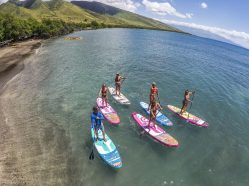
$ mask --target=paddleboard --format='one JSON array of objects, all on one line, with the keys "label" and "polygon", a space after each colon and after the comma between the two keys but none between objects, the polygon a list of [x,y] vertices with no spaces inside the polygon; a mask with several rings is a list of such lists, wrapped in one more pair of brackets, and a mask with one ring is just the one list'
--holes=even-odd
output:
[{"label": "paddleboard", "polygon": [[104,102],[104,105],[102,105],[102,98],[97,98],[96,102],[98,107],[99,107],[101,112],[103,115],[107,120],[109,122],[112,124],[118,124],[120,123],[120,119],[116,111],[111,107],[109,103],[108,102],[106,107]]},{"label": "paddleboard", "polygon": [[181,110],[181,109],[171,105],[167,105],[167,106],[169,109],[170,110],[175,113],[182,118],[186,120],[192,124],[195,125],[203,127],[208,127],[208,123],[205,121],[187,112],[182,113],[184,114],[179,114]]},{"label": "paddleboard", "polygon": [[[172,126],[173,124],[166,116],[159,111],[157,111],[156,120],[156,121],[162,125],[168,126]],[[144,102],[140,102],[140,105],[144,110],[147,114],[148,115],[150,115],[150,110],[148,110],[148,106],[149,106],[148,104]]]},{"label": "paddleboard", "polygon": [[149,120],[143,116],[133,111],[132,116],[136,122],[146,133],[159,142],[164,145],[171,147],[178,147],[179,145],[177,140],[175,139],[165,131],[157,125],[153,126],[153,124],[151,121],[150,126],[147,126],[149,122]]},{"label": "paddleboard", "polygon": [[116,147],[112,141],[106,133],[105,136],[105,137],[107,141],[105,142],[103,139],[102,131],[100,130],[98,130],[98,140],[97,142],[95,138],[96,138],[93,127],[92,129],[91,127],[91,134],[93,141],[95,147],[98,153],[103,160],[109,165],[114,168],[121,168],[122,166],[122,161],[119,153]]},{"label": "paddleboard", "polygon": [[108,87],[108,89],[110,93],[115,100],[121,104],[128,105],[130,105],[130,101],[121,93],[120,92],[120,96],[116,95],[115,90],[116,89],[112,87]]}]

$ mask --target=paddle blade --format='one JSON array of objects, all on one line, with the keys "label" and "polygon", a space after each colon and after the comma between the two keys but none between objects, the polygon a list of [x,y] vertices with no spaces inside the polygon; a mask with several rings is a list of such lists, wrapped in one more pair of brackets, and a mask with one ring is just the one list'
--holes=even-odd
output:
[{"label": "paddle blade", "polygon": [[94,158],[94,154],[93,149],[89,157],[89,160],[93,160]]}]

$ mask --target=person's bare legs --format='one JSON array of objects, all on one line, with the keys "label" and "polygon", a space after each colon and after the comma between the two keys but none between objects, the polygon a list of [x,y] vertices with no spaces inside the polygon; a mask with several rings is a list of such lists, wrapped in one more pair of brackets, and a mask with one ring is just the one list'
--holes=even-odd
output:
[{"label": "person's bare legs", "polygon": [[118,87],[117,83],[116,85],[115,83],[115,92],[117,96]]},{"label": "person's bare legs", "polygon": [[103,139],[105,142],[107,141],[105,137],[105,133],[103,129],[102,131]]},{"label": "person's bare legs", "polygon": [[186,110],[187,106],[184,104],[181,109],[180,113],[178,114],[182,115]]},{"label": "person's bare legs", "polygon": [[118,85],[118,96],[120,96],[120,85]]},{"label": "person's bare legs", "polygon": [[107,106],[107,97],[104,98],[105,106],[106,108]]},{"label": "person's bare legs", "polygon": [[98,140],[98,132],[95,128],[94,130],[96,138],[96,143]]},{"label": "person's bare legs", "polygon": [[105,101],[104,97],[102,97],[102,106],[104,106],[104,103]]}]

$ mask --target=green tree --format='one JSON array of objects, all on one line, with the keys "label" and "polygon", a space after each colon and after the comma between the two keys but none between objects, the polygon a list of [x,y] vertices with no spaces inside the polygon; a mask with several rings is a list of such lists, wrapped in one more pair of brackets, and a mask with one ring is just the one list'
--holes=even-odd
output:
[{"label": "green tree", "polygon": [[94,21],[91,22],[91,26],[94,28],[98,28],[99,27],[99,23],[98,22],[94,20]]},{"label": "green tree", "polygon": [[3,15],[0,14],[0,42],[4,40],[4,31],[5,33],[4,29],[5,30],[3,25],[4,23],[4,19]]}]

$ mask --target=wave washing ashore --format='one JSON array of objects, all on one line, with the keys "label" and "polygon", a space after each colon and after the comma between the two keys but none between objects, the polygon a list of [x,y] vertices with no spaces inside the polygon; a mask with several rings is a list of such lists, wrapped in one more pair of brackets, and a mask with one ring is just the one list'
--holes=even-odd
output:
[{"label": "wave washing ashore", "polygon": [[[104,29],[91,31],[77,32],[66,36],[85,38],[81,40],[64,40],[64,37],[46,41],[35,55],[26,58],[24,68],[3,86],[0,97],[1,120],[0,127],[1,140],[0,145],[0,185],[116,185],[120,186],[129,185],[145,186],[158,185],[182,185],[186,186],[199,185],[220,186],[248,185],[248,152],[249,128],[247,124],[249,114],[247,108],[248,98],[249,51],[244,49],[223,43],[188,35],[164,32],[143,30],[115,29]],[[127,78],[122,85],[122,94],[129,102],[109,97],[108,102],[119,118],[119,124],[110,124],[104,119],[104,129],[107,135],[105,141],[102,132],[98,131],[99,140],[95,142],[96,134],[91,129],[90,113],[97,100],[99,90],[103,82],[115,88],[113,75],[117,72],[121,72]],[[150,125],[157,124],[152,131],[142,124],[148,124],[149,117],[140,103],[142,101],[149,104],[150,98],[150,87],[152,82],[156,82],[160,97],[161,113],[167,117],[174,125],[164,126],[154,122]],[[195,91],[193,103],[187,111],[209,122],[209,128],[198,127],[193,123],[186,121],[173,112],[176,108],[169,106],[172,110],[167,109],[169,104],[182,108],[183,94],[186,88]],[[89,161],[89,154],[94,146],[99,149],[94,151],[94,161]],[[122,168],[114,169],[106,165],[104,161],[108,164]],[[166,145],[171,147],[166,147],[157,142],[159,140]],[[113,152],[112,156],[105,156],[109,152]],[[149,136],[159,133],[155,138]],[[140,135],[141,129],[145,135]],[[196,124],[205,124],[201,121]],[[178,149],[173,147],[179,145]]]}]

